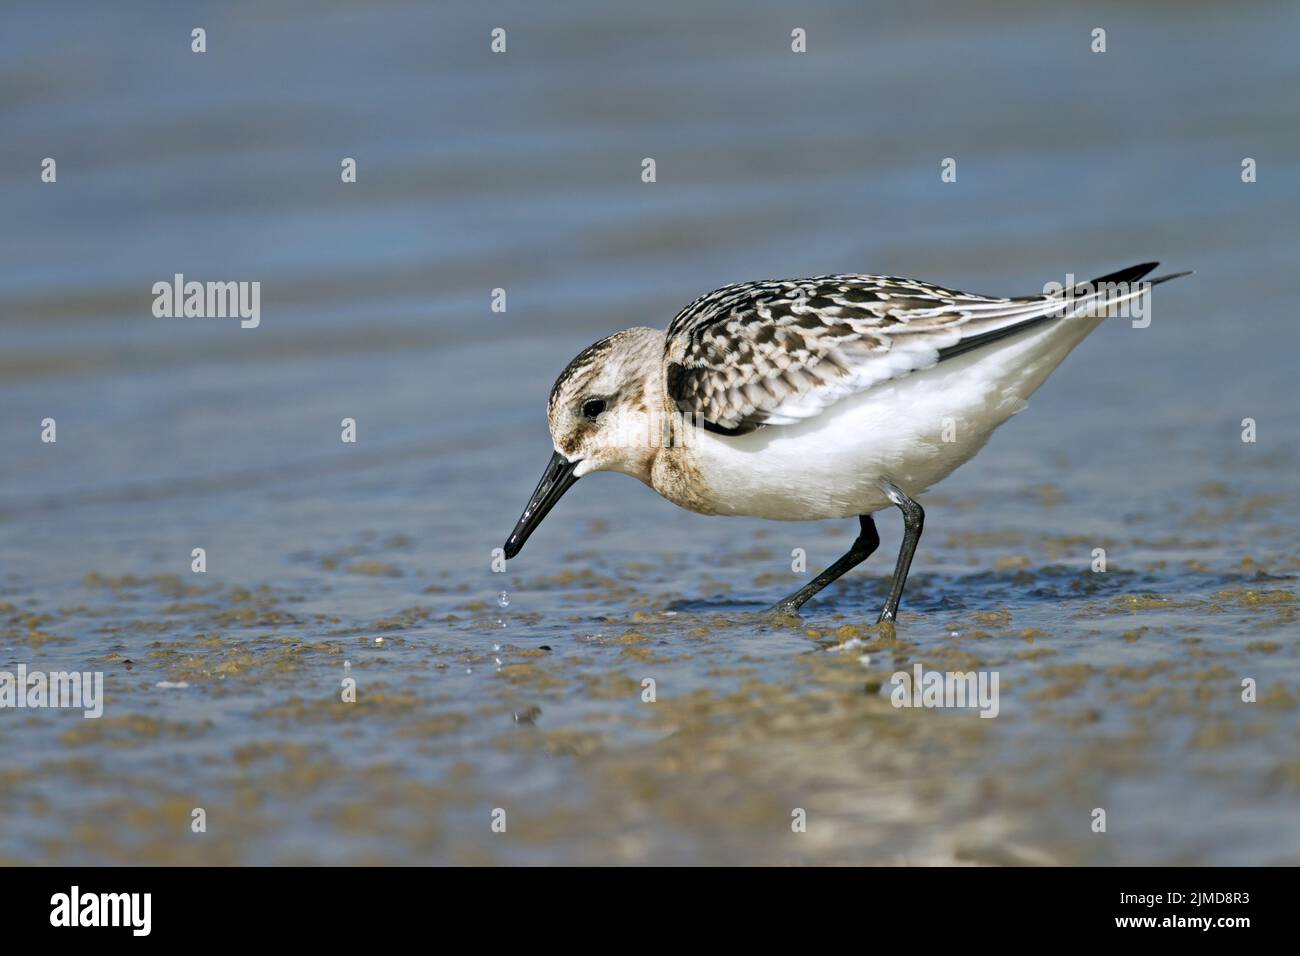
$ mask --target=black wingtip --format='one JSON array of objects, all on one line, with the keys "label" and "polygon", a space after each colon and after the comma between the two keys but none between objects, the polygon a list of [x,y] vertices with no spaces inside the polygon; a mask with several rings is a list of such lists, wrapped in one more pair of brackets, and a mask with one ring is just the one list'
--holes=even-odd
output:
[{"label": "black wingtip", "polygon": [[1142,278],[1159,266],[1158,260],[1135,265],[1094,279],[1088,284],[1094,287],[1104,283],[1132,283]]},{"label": "black wingtip", "polygon": [[1148,280],[1148,284],[1152,286],[1183,277],[1195,274],[1195,270],[1189,270],[1165,275]]}]

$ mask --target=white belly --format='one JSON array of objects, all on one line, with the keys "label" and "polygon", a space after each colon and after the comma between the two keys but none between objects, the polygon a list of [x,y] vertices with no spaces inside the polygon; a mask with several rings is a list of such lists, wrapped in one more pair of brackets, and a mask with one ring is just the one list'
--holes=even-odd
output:
[{"label": "white belly", "polygon": [[780,520],[808,520],[866,514],[891,506],[880,487],[885,478],[915,498],[974,456],[1000,424],[1025,407],[1026,400],[1073,347],[1100,323],[1101,319],[1068,319],[1052,323],[843,399],[815,417],[796,424],[764,427],[736,438],[697,431],[691,458],[706,489],[704,509],[717,514],[748,515]]}]

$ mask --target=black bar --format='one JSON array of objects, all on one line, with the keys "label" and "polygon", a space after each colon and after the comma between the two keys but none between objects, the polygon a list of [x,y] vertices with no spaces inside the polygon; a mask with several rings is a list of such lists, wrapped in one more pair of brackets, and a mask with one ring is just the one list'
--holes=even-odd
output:
[{"label": "black bar", "polygon": [[[496,943],[512,930],[538,945],[558,931],[586,936],[600,926],[668,944],[687,924],[736,942],[753,933],[761,941],[778,924],[819,935],[831,927],[886,942],[896,933],[918,945],[988,944],[1020,938],[1064,942],[1100,939],[1183,944],[1196,939],[1227,945],[1282,933],[1293,925],[1292,870],[1183,868],[1081,869],[886,868],[685,870],[330,868],[0,869],[6,942],[77,934],[82,941],[144,939],[201,944],[277,940],[373,946],[440,926],[454,935],[485,933]],[[100,911],[98,895],[87,911],[86,897],[98,894],[149,894],[149,935],[136,937],[133,927],[52,926],[61,893],[71,903],[71,887],[77,886],[83,914]],[[135,909],[122,911],[121,923],[143,925],[143,895]]]}]

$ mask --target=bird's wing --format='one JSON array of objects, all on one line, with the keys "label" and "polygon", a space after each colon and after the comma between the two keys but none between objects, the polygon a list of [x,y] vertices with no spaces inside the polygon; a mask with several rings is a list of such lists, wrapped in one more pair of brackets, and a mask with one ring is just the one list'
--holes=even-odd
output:
[{"label": "bird's wing", "polygon": [[768,280],[725,286],[698,299],[677,315],[667,330],[665,358],[667,392],[679,411],[698,416],[709,429],[727,434],[741,434],[763,425],[789,424],[815,415],[843,397],[923,368],[1034,324],[1129,299],[1096,291],[1097,286],[1134,283],[1156,265],[1149,262],[1060,293],[1017,298],[995,298],[958,292],[920,281],[876,275],[835,275],[796,280]]}]

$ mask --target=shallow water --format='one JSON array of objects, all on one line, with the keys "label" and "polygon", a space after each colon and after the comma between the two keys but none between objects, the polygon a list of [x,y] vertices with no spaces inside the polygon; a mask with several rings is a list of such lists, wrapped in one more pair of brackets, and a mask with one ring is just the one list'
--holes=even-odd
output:
[{"label": "shallow water", "polygon": [[[106,713],[0,710],[0,861],[30,863],[547,863],[1300,863],[1300,679],[1296,475],[1297,64],[1295,7],[1113,6],[1083,14],[1018,3],[850,12],[837,4],[616,7],[597,3],[475,11],[464,5],[214,5],[186,18],[152,3],[107,20],[95,4],[19,5],[1,37],[0,316],[0,668],[102,670]],[[881,515],[882,551],[789,622],[754,613],[808,579],[790,568],[797,547],[813,573],[847,548],[854,522],[791,524],[691,516],[622,476],[593,476],[568,495],[503,575],[490,565],[548,457],[543,400],[554,376],[580,347],[618,327],[660,325],[697,294],[733,280],[858,270],[913,275],[978,292],[1024,292],[1153,258],[1198,275],[1157,289],[1149,328],[1106,322],[971,463],[925,498],[927,526],[895,633],[872,629],[901,532],[896,514]],[[262,324],[151,317],[151,285],[174,275],[262,281]],[[915,665],[1000,673],[999,717],[890,706],[890,675]],[[508,27],[509,53],[487,53],[488,30]],[[209,53],[188,52],[194,23],[207,24]],[[792,27],[808,29],[809,53],[787,53]],[[340,157],[358,158],[358,183],[339,183]],[[41,157],[58,158],[58,184],[39,183]],[[1095,25],[1107,27],[1109,53],[1087,52]],[[1258,160],[1259,182],[1239,181],[1243,156]],[[958,159],[957,183],[938,181],[942,158]],[[341,418],[357,419],[358,443],[339,441]],[[38,441],[44,417],[57,419],[58,443]],[[658,182],[640,183],[642,157],[656,158]],[[505,314],[488,310],[494,287],[509,293]],[[207,549],[207,573],[190,573],[194,547]],[[1258,682],[1258,702],[1240,701],[1244,677]],[[190,831],[195,807],[207,810],[207,833]],[[356,679],[357,702],[340,701],[343,678]]]}]

